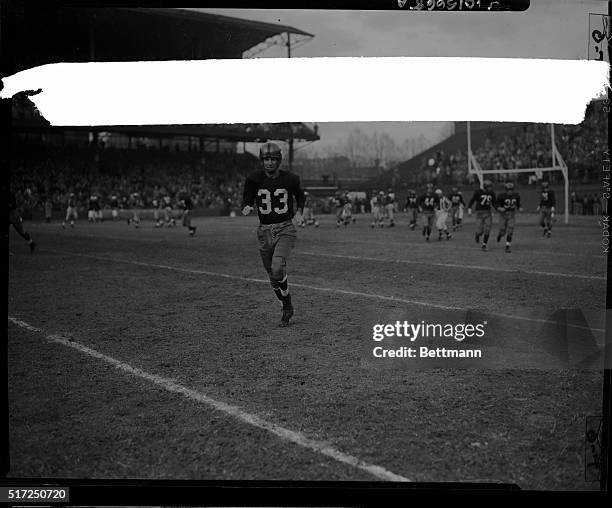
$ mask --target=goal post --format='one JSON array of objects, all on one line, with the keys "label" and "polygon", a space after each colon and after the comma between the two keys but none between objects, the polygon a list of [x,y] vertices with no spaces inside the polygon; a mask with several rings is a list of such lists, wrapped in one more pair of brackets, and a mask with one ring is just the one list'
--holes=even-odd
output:
[{"label": "goal post", "polygon": [[551,158],[551,166],[547,167],[537,168],[492,169],[482,169],[472,151],[471,140],[471,126],[469,120],[467,123],[467,152],[468,174],[474,174],[478,177],[481,187],[484,179],[484,175],[489,174],[533,173],[555,171],[559,171],[563,174],[564,180],[564,221],[566,225],[569,221],[569,181],[568,168],[559,151],[556,146],[554,124],[550,124]]}]

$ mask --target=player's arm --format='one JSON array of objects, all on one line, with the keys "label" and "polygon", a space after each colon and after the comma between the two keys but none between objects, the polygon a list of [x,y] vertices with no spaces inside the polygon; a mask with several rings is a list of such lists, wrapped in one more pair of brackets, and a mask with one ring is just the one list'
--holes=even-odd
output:
[{"label": "player's arm", "polygon": [[553,191],[549,191],[549,198],[551,210],[554,214],[556,203],[555,195]]},{"label": "player's arm", "polygon": [[304,191],[301,186],[301,182],[299,176],[295,175],[295,184],[293,187],[293,193],[296,200],[296,211],[294,217],[297,222],[300,222],[302,217],[306,199],[305,196]]},{"label": "player's arm", "polygon": [[243,194],[242,203],[242,215],[249,215],[252,211],[254,207],[256,197],[258,188],[256,183],[251,179],[247,177],[245,183]]}]

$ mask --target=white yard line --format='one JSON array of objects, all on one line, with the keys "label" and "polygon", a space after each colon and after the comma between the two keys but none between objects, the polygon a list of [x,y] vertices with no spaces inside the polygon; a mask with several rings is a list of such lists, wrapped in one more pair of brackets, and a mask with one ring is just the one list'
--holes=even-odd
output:
[{"label": "white yard line", "polygon": [[299,250],[296,254],[324,257],[340,258],[345,259],[382,262],[391,263],[410,264],[445,267],[463,269],[469,269],[510,273],[539,275],[546,276],[575,278],[597,280],[601,280],[605,281],[607,277],[589,275],[573,274],[558,272],[550,272],[519,269],[514,269],[461,264],[429,262],[398,259],[390,259],[362,256],[356,256],[304,251]]},{"label": "white yard line", "polygon": [[[445,310],[463,312],[470,311],[482,313],[489,316],[496,316],[501,318],[546,324],[550,324],[551,320],[493,312],[475,309],[468,309],[409,299],[341,289],[317,286],[296,282],[292,279],[291,286],[323,292],[342,294],[399,303],[403,303]],[[269,280],[238,276],[216,272],[178,267],[116,258],[49,249],[48,251],[68,255],[118,263],[122,263],[200,275],[204,275],[242,281],[261,283],[269,285]],[[603,333],[605,329],[570,324],[566,324],[567,327],[582,329]]]},{"label": "white yard line", "polygon": [[[345,453],[324,442],[311,439],[299,432],[285,428],[242,410],[238,407],[212,398],[200,392],[190,389],[164,377],[147,372],[104,354],[77,342],[66,338],[58,334],[54,334],[44,337],[50,341],[72,348],[86,355],[111,365],[127,374],[137,378],[143,379],[170,392],[179,394],[189,399],[226,414],[241,422],[264,430],[282,439],[366,472],[382,480],[408,482],[408,478],[398,475],[380,466],[368,463],[354,456]],[[44,333],[43,331],[15,318],[9,316],[8,320],[18,326],[33,332]]]}]

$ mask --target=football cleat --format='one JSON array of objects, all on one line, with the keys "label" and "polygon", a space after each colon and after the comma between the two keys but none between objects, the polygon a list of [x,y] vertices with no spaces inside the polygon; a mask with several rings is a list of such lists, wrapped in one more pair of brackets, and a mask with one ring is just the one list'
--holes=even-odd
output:
[{"label": "football cleat", "polygon": [[289,322],[294,313],[294,310],[292,306],[288,306],[290,307],[283,308],[283,314],[281,320],[279,324],[280,327],[285,327],[289,325]]},{"label": "football cleat", "polygon": [[483,251],[487,251],[488,249],[486,244],[482,244],[481,250]]}]

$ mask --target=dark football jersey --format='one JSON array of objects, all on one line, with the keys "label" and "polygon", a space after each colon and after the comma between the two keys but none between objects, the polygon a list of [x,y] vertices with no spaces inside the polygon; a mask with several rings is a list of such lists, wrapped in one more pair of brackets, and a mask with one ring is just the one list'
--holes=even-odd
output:
[{"label": "dark football jersey", "polygon": [[72,198],[69,198],[68,202],[68,206],[71,207],[75,207],[76,205],[76,200],[73,196]]},{"label": "dark football jersey", "polygon": [[471,208],[474,203],[476,204],[475,208],[477,212],[478,211],[491,211],[494,206],[496,202],[495,195],[495,191],[489,190],[477,189],[475,192],[468,205],[468,208]]},{"label": "dark football jersey", "polygon": [[312,198],[310,196],[306,196],[304,206],[310,208],[312,207]]},{"label": "dark football jersey", "polygon": [[556,202],[555,197],[554,191],[550,190],[542,190],[540,194],[540,202],[538,206],[548,208],[554,207]]},{"label": "dark football jersey", "polygon": [[115,198],[113,198],[110,203],[112,208],[118,208],[118,200]]},{"label": "dark football jersey", "polygon": [[281,170],[276,178],[271,178],[267,176],[264,170],[257,170],[248,176],[245,183],[242,206],[256,206],[260,222],[264,224],[272,224],[284,222],[292,219],[296,209],[303,210],[305,197],[300,182],[299,176],[289,172]]},{"label": "dark football jersey", "polygon": [[418,200],[417,196],[408,196],[406,202],[406,208],[412,209],[417,208],[417,200]]},{"label": "dark football jersey", "polygon": [[334,204],[336,207],[337,208],[341,208],[344,206],[345,202],[343,197],[339,196],[335,196],[334,199]]},{"label": "dark football jersey", "polygon": [[392,193],[390,193],[385,196],[385,205],[394,204],[395,202],[395,195]]},{"label": "dark football jersey", "polygon": [[504,211],[509,211],[513,212],[520,208],[520,197],[518,193],[514,191],[509,192],[504,192],[498,195],[497,200],[497,206],[504,209]]},{"label": "dark football jersey", "polygon": [[190,197],[186,197],[184,200],[184,204],[185,210],[189,210],[189,211],[193,210],[194,206],[193,207],[193,202]]},{"label": "dark football jersey", "polygon": [[425,193],[419,197],[417,202],[418,204],[424,212],[429,212],[433,213],[438,205],[439,197],[434,194],[429,194]]},{"label": "dark football jersey", "polygon": [[448,198],[451,202],[451,206],[456,207],[462,204],[465,205],[461,192],[455,192],[457,193],[453,193],[449,194]]}]

